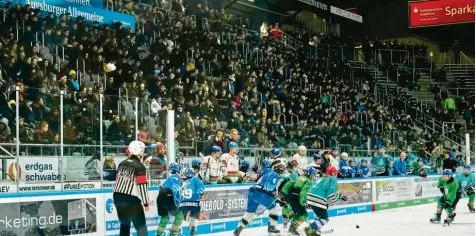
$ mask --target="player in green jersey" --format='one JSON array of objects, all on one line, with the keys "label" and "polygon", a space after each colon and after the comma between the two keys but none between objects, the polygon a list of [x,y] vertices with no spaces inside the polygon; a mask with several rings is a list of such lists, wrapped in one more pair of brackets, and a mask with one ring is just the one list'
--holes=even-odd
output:
[{"label": "player in green jersey", "polygon": [[471,165],[465,165],[463,171],[463,173],[457,174],[456,178],[460,184],[462,189],[469,198],[469,201],[467,205],[469,209],[470,212],[473,213],[475,212],[474,204],[475,196],[475,178],[474,173],[470,173],[471,169]]},{"label": "player in green jersey", "polygon": [[461,196],[460,184],[458,182],[452,175],[452,171],[448,169],[443,171],[443,175],[439,178],[438,183],[438,187],[443,194],[443,195],[439,200],[437,204],[437,208],[435,217],[429,220],[433,223],[440,223],[442,211],[446,209],[447,213],[447,218],[443,221],[448,224],[452,222],[457,214],[453,212]]}]

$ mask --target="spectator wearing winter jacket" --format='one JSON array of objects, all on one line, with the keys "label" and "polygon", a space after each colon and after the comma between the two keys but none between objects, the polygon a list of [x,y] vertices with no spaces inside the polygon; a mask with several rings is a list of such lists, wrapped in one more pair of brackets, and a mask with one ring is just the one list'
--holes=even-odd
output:
[{"label": "spectator wearing winter jacket", "polygon": [[443,170],[448,169],[452,170],[454,173],[456,170],[457,164],[457,160],[454,159],[454,155],[452,158],[449,153],[445,153],[444,155],[443,166]]}]

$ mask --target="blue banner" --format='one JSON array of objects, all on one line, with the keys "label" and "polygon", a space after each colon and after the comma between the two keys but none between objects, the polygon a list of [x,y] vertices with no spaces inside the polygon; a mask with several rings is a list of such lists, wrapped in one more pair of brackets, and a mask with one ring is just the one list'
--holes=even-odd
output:
[{"label": "blue banner", "polygon": [[[104,7],[105,9],[105,1],[103,0],[47,0],[44,1],[46,2],[50,5],[65,7],[66,8],[71,6],[78,7],[86,6],[103,9]],[[37,1],[40,2],[42,1]]]},{"label": "blue banner", "polygon": [[65,14],[70,13],[73,18],[80,16],[86,20],[86,21],[91,23],[95,21],[102,25],[103,24],[108,24],[110,25],[116,22],[120,22],[123,26],[127,28],[131,28],[135,29],[135,16],[128,15],[93,7],[94,6],[79,4],[80,3],[92,3],[101,1],[103,0],[47,0],[49,1],[41,0],[17,0],[16,2],[23,6],[29,4],[32,9],[39,9],[44,13],[49,12],[54,13],[58,16]]}]

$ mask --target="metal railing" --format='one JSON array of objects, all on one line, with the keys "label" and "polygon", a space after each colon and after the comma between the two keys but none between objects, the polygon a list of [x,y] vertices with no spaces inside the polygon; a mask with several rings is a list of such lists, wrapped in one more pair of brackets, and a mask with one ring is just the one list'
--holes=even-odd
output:
[{"label": "metal railing", "polygon": [[471,59],[462,52],[460,52],[460,56],[464,57],[463,58],[463,60],[460,60],[460,64],[465,65],[472,65],[474,66],[475,64]]}]

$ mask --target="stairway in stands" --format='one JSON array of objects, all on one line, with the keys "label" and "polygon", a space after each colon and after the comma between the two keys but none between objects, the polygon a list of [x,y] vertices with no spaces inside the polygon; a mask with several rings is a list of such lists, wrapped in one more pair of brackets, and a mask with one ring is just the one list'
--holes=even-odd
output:
[{"label": "stairway in stands", "polygon": [[[436,101],[434,95],[431,91],[431,85],[435,83],[430,78],[429,72],[420,72],[421,78],[418,83],[421,87],[420,91],[408,91],[406,96],[410,97],[415,101],[422,103],[423,106],[428,105],[439,106]],[[377,83],[377,85],[386,85],[390,87],[398,87],[398,85],[380,70],[377,66],[360,62],[349,62],[350,66],[353,70],[358,69],[363,69],[371,75]],[[422,129],[424,125],[428,129],[441,133],[444,125],[439,121],[438,121],[424,113],[420,113],[420,117],[424,116],[425,121],[418,121],[421,119],[413,119],[418,123],[417,125]],[[457,139],[452,139],[444,135],[445,140],[448,141],[449,145],[454,148],[462,146],[464,150],[464,137],[459,135]],[[448,81],[436,83],[437,84],[446,88],[454,83],[454,74],[450,73],[450,75],[446,77]],[[374,96],[377,98],[377,102],[383,104],[388,104],[388,101],[381,101],[382,96]],[[457,116],[457,120],[461,121],[461,117]],[[474,77],[474,67],[473,69],[473,79]],[[473,89],[474,87],[474,78],[473,80]],[[465,69],[469,71],[469,67]],[[406,87],[401,89],[406,90]],[[382,97],[386,99],[386,96]],[[470,149],[474,151],[474,148]]]}]

